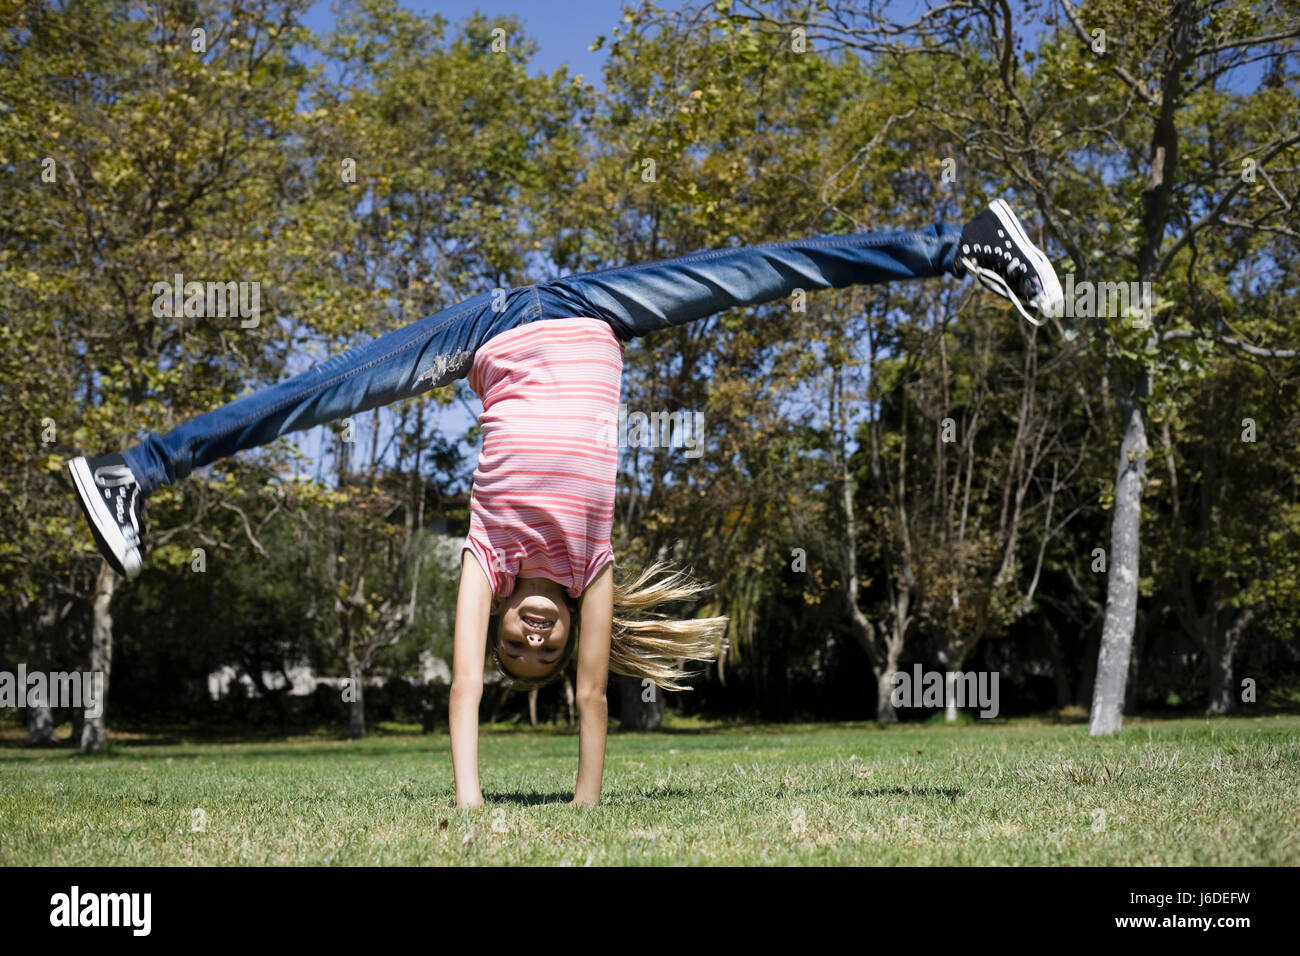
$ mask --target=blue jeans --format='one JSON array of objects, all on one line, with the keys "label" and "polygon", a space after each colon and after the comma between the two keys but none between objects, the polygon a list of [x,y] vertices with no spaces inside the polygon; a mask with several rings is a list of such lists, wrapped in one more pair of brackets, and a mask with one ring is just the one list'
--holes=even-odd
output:
[{"label": "blue jeans", "polygon": [[937,224],[922,231],[828,236],[701,252],[669,260],[573,275],[541,284],[482,294],[335,356],[297,376],[262,389],[195,418],[163,435],[153,433],[123,455],[146,494],[160,484],[176,482],[196,468],[249,448],[261,446],[286,433],[316,426],[416,395],[468,375],[477,350],[495,336],[529,322],[568,317],[590,317],[607,321],[621,341],[643,336],[659,329],[685,324],[732,307],[754,305],[789,296],[797,289],[812,290],[952,274],[960,229]]}]

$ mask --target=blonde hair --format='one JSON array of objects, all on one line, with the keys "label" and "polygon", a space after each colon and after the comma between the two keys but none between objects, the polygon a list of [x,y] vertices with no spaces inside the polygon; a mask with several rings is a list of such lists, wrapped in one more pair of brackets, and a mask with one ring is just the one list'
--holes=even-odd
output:
[{"label": "blonde hair", "polygon": [[[609,671],[638,679],[648,679],[664,690],[690,690],[681,682],[700,672],[686,669],[689,662],[707,662],[716,660],[728,625],[727,617],[673,619],[657,611],[660,606],[689,600],[709,590],[709,586],[696,580],[687,572],[673,568],[665,562],[656,562],[635,575],[623,575],[614,584]],[[515,689],[531,689],[544,686],[560,678],[575,653],[580,635],[580,620],[575,608],[566,650],[550,674],[535,680],[519,679],[509,672],[500,656],[495,617],[490,628],[490,645],[497,667]]]}]

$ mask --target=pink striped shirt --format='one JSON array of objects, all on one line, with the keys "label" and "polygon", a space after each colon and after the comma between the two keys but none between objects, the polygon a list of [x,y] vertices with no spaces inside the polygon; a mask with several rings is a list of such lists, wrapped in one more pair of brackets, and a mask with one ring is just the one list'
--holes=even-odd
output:
[{"label": "pink striped shirt", "polygon": [[476,352],[468,383],[483,401],[481,450],[470,497],[470,529],[464,546],[479,560],[497,597],[512,594],[517,576],[551,578],[576,599],[613,557],[611,541],[618,455],[616,433],[624,350],[607,322],[577,317],[535,321],[496,336]]}]

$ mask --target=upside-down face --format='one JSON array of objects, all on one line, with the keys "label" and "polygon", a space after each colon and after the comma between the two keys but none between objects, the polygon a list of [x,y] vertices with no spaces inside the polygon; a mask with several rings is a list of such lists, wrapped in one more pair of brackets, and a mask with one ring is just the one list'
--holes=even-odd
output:
[{"label": "upside-down face", "polygon": [[546,578],[518,578],[512,595],[494,600],[494,611],[498,616],[497,640],[500,659],[511,675],[522,680],[536,680],[548,677],[564,656],[573,622],[569,596],[561,585]]}]

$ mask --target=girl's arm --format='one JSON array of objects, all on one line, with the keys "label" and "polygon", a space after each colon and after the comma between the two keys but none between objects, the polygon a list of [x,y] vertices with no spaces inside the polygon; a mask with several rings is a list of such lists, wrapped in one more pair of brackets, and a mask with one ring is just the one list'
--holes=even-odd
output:
[{"label": "girl's arm", "polygon": [[598,804],[601,790],[608,724],[608,713],[606,693],[613,612],[613,562],[610,562],[585,590],[580,601],[581,627],[576,691],[580,734],[578,771],[573,806]]},{"label": "girl's arm", "polygon": [[478,773],[478,716],[482,695],[488,624],[493,591],[486,575],[473,553],[462,551],[462,568],[455,620],[453,674],[450,696],[449,719],[457,808],[481,807],[483,802]]}]

